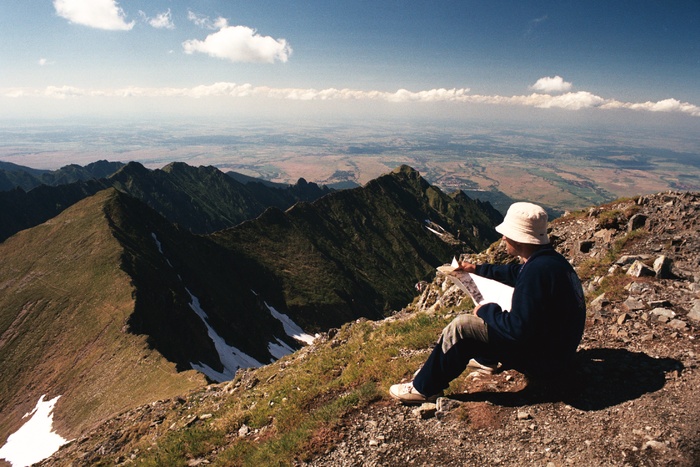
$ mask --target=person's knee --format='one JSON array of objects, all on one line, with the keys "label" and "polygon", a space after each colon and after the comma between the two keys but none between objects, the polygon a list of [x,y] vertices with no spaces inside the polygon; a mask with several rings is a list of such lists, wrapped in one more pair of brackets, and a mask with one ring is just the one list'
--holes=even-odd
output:
[{"label": "person's knee", "polygon": [[443,330],[441,340],[443,353],[445,353],[458,342],[465,339],[472,339],[482,341],[486,338],[487,334],[486,329],[486,325],[482,319],[472,314],[460,314],[451,321]]}]

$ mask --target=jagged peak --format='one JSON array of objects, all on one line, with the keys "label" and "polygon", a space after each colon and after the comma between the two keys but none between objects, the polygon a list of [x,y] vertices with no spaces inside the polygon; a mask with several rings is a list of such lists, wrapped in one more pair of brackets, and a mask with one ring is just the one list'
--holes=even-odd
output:
[{"label": "jagged peak", "polygon": [[420,174],[417,170],[410,166],[405,164],[403,164],[393,170],[392,169],[392,173],[400,174],[405,174],[411,177],[418,177],[421,175]]},{"label": "jagged peak", "polygon": [[212,166],[193,166],[181,161],[175,161],[166,165],[161,169],[165,172],[186,171],[211,170],[219,170]]},{"label": "jagged peak", "polygon": [[121,174],[142,174],[150,172],[144,165],[138,162],[134,161],[130,161],[125,165],[115,172],[110,178],[115,177]]}]

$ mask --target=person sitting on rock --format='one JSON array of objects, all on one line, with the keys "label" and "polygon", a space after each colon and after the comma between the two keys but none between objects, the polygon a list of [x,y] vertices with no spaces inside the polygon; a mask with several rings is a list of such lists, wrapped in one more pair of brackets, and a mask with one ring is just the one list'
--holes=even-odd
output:
[{"label": "person sitting on rock", "polygon": [[460,314],[443,329],[441,336],[429,357],[412,381],[391,386],[389,395],[405,403],[420,403],[433,400],[470,365],[479,367],[478,362],[500,362],[507,368],[513,368],[530,377],[549,377],[566,368],[575,354],[583,334],[586,312],[584,296],[580,280],[570,263],[550,245],[547,233],[547,214],[541,207],[531,203],[518,202],[511,205],[502,223],[495,230],[502,235],[509,255],[520,257],[522,263],[498,265],[488,264],[477,265],[464,261],[460,263],[458,269],[492,279],[514,287],[511,310],[503,310],[496,303],[482,303],[470,313]]}]

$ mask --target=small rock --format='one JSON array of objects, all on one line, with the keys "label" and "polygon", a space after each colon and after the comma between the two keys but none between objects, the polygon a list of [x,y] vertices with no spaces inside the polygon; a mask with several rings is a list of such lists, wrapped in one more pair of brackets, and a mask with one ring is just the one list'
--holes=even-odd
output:
[{"label": "small rock", "polygon": [[578,250],[582,253],[587,253],[591,251],[591,250],[595,245],[595,241],[593,240],[581,240],[580,242],[579,240]]},{"label": "small rock", "polygon": [[647,216],[643,214],[634,214],[630,219],[627,227],[629,232],[641,228],[645,226],[647,220]]},{"label": "small rock", "polygon": [[605,296],[605,294],[601,294],[590,302],[589,305],[589,310],[594,312],[596,311],[600,311],[605,305],[609,303],[609,302]]},{"label": "small rock", "polygon": [[519,410],[517,413],[517,419],[520,420],[528,420],[532,418],[531,414],[528,412]]},{"label": "small rock", "polygon": [[642,282],[631,282],[626,288],[630,293],[636,295],[640,295],[649,290],[649,286],[646,284]]},{"label": "small rock", "polygon": [[250,432],[250,428],[246,425],[244,424],[239,428],[238,432],[238,436],[240,437],[244,437],[247,436]]},{"label": "small rock", "polygon": [[683,330],[687,327],[687,323],[681,320],[677,319],[673,319],[667,324],[671,327],[677,330]]},{"label": "small rock", "polygon": [[656,277],[660,279],[668,279],[674,277],[673,273],[671,272],[672,260],[665,256],[660,256],[653,262],[653,268],[655,272]]},{"label": "small rock", "polygon": [[602,239],[604,243],[610,243],[612,239],[612,238],[616,231],[613,229],[603,229],[594,233],[593,237]]},{"label": "small rock", "polygon": [[665,308],[654,308],[650,313],[657,316],[662,316],[670,319],[675,318],[676,314],[672,310]]},{"label": "small rock", "polygon": [[460,406],[459,401],[445,397],[439,397],[436,401],[436,411],[442,413],[450,412],[454,410]]},{"label": "small rock", "polygon": [[622,325],[629,317],[630,316],[626,313],[623,313],[619,315],[617,319],[617,323],[618,325]]},{"label": "small rock", "polygon": [[632,311],[636,311],[643,310],[645,307],[641,300],[635,299],[631,297],[630,297],[623,302],[623,306],[627,308],[627,310]]},{"label": "small rock", "polygon": [[687,317],[695,321],[700,321],[700,299],[696,299],[693,303],[693,307],[692,308],[688,314]]},{"label": "small rock", "polygon": [[425,402],[421,406],[417,408],[412,411],[413,415],[421,419],[427,419],[435,416],[437,408],[435,403],[431,403]]},{"label": "small rock", "polygon": [[650,440],[646,442],[645,442],[643,446],[643,449],[649,449],[662,450],[666,448],[666,447],[665,443],[658,441],[654,440]]},{"label": "small rock", "polygon": [[616,262],[616,264],[623,266],[632,264],[636,261],[640,261],[645,260],[649,258],[647,255],[622,255]]},{"label": "small rock", "polygon": [[648,277],[655,276],[655,272],[641,261],[637,259],[630,267],[626,274],[635,277]]},{"label": "small rock", "polygon": [[196,467],[200,465],[205,464],[205,465],[210,463],[209,461],[203,458],[198,458],[196,459],[189,459],[186,464],[189,467]]}]

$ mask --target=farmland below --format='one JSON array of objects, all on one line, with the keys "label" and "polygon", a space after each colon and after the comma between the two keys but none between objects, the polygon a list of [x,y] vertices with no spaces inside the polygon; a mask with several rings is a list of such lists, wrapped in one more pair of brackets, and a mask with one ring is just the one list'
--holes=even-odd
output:
[{"label": "farmland below", "polygon": [[414,167],[430,182],[448,192],[460,190],[490,201],[501,210],[512,200],[527,199],[561,212],[601,203],[622,197],[672,190],[700,190],[700,140],[686,131],[648,131],[600,126],[461,124],[447,122],[387,121],[368,121],[361,124],[263,121],[253,122],[234,121],[222,123],[121,123],[72,125],[54,124],[7,124],[0,128],[0,160],[41,169],[54,169],[70,163],[85,164],[101,159],[124,162],[137,161],[150,168],[159,168],[178,160],[194,166],[210,165],[275,182],[293,184],[299,179],[340,188],[360,185],[403,164]]}]

